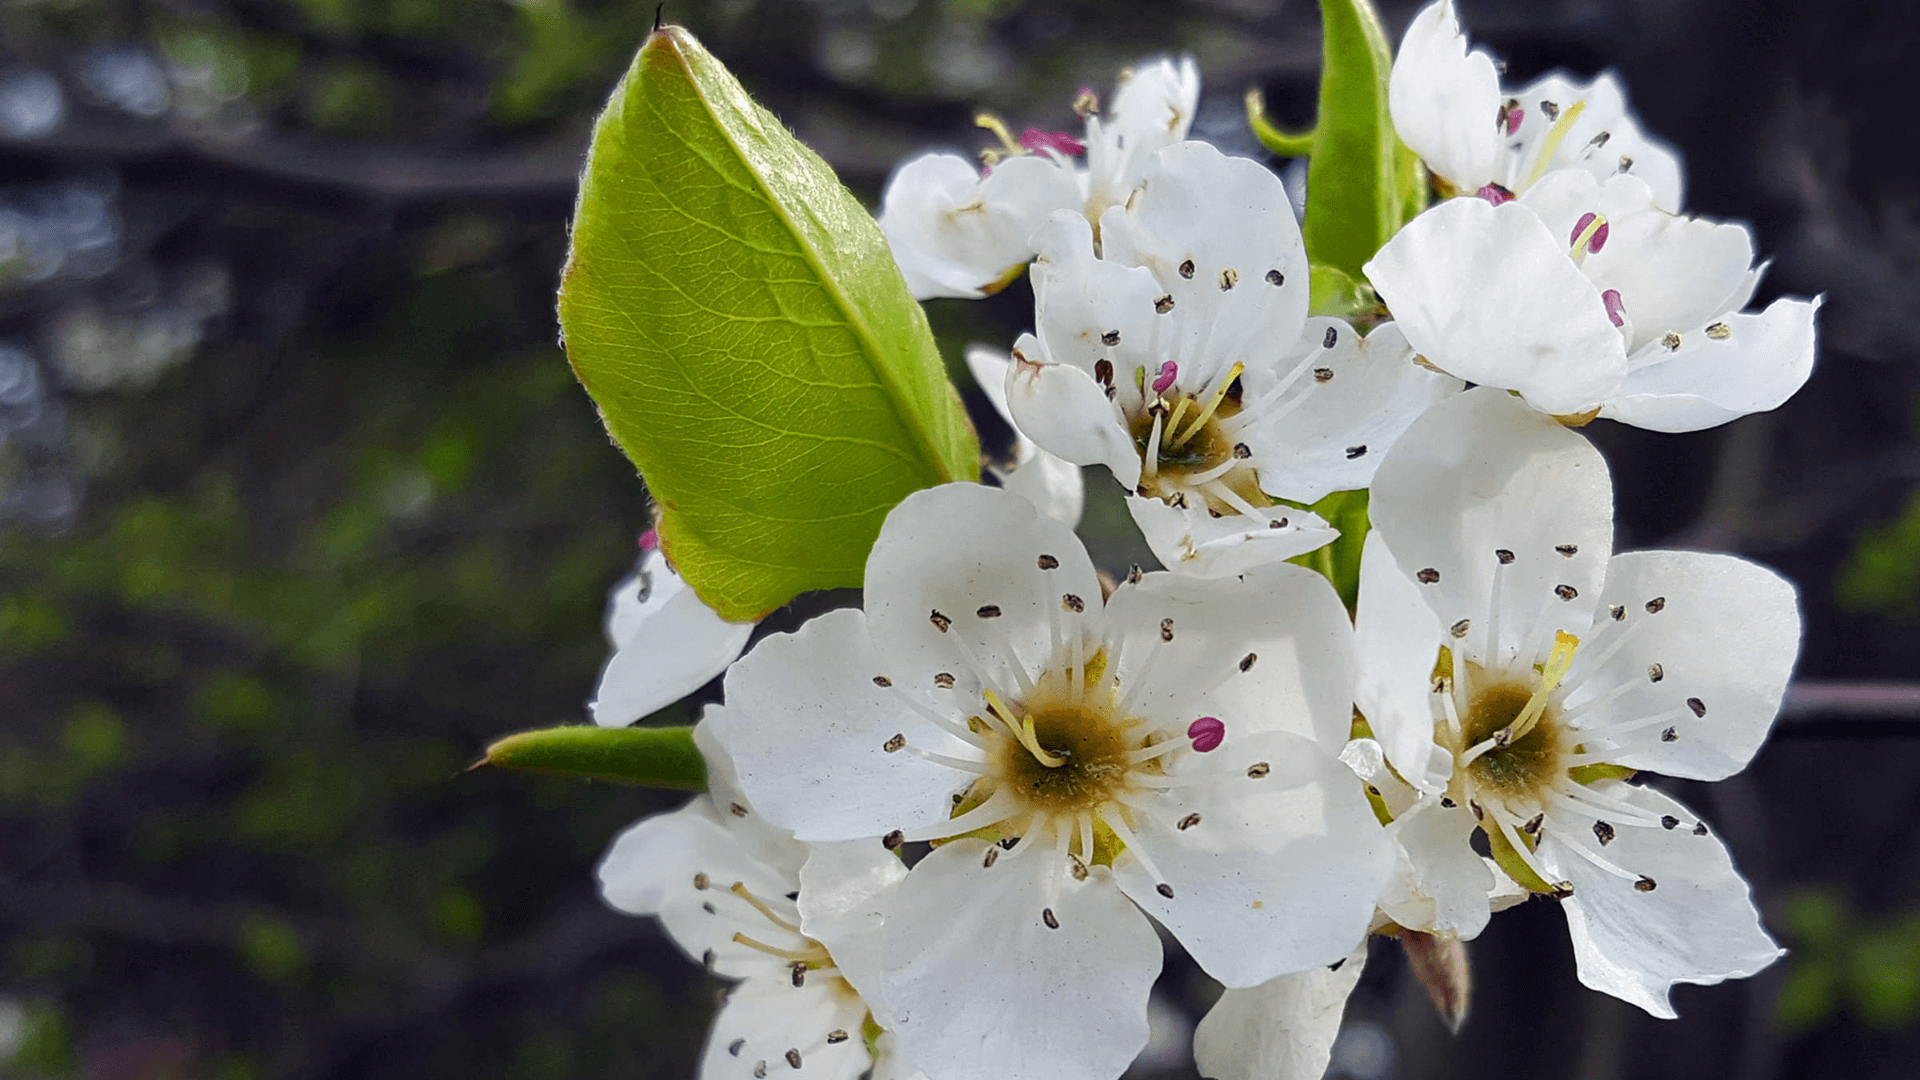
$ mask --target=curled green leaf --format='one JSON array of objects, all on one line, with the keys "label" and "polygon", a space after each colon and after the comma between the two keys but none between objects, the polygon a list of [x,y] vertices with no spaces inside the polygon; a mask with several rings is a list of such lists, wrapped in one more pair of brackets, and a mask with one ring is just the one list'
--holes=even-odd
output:
[{"label": "curled green leaf", "polygon": [[484,757],[471,768],[494,767],[697,792],[706,788],[705,764],[692,739],[692,726],[612,728],[578,725],[528,731],[506,737],[489,746]]}]

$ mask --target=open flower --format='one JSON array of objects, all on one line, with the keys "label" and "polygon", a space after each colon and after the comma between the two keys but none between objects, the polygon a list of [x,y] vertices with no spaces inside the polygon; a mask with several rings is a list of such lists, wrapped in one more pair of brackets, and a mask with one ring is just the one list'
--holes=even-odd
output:
[{"label": "open flower", "polygon": [[746,803],[725,753],[710,738],[711,722],[719,707],[711,707],[694,734],[708,764],[710,790],[679,810],[647,818],[619,835],[597,869],[603,898],[619,911],[659,917],[676,945],[717,975],[740,980],[726,996],[707,1040],[700,1076],[705,1080],[764,1080],[771,1074],[800,1073],[818,1080],[856,1080],[870,1069],[882,1077],[918,1076],[900,1061],[860,989],[878,978],[880,956],[875,946],[874,900],[905,877],[905,866],[885,850],[869,845],[807,845],[761,820]]},{"label": "open flower", "polygon": [[1495,62],[1484,51],[1469,51],[1451,0],[1442,0],[1420,11],[1408,26],[1389,78],[1389,108],[1400,139],[1424,160],[1441,193],[1501,200],[1522,193],[1551,171],[1572,167],[1600,179],[1629,174],[1647,182],[1654,206],[1678,213],[1682,196],[1682,172],[1677,154],[1640,131],[1617,80],[1605,72],[1585,86],[1555,72],[1510,93],[1500,87]]},{"label": "open flower", "polygon": [[1132,510],[1154,551],[1168,567],[1210,576],[1319,548],[1335,535],[1321,519],[1274,500],[1313,501],[1333,491],[1365,487],[1381,454],[1422,410],[1460,387],[1457,380],[1417,366],[1397,326],[1382,326],[1364,338],[1338,318],[1308,318],[1308,269],[1304,246],[1280,180],[1255,161],[1228,157],[1200,142],[1182,142],[1156,153],[1133,199],[1106,212],[1099,221],[1102,254],[1095,256],[1091,226],[1077,215],[1059,214],[1035,238],[1036,332],[1019,339],[1006,395],[1018,428],[1042,447],[1078,465],[1105,464],[1134,495]]},{"label": "open flower", "polygon": [[1638,177],[1622,175],[1600,180],[1584,170],[1562,168],[1500,206],[1474,197],[1448,200],[1414,218],[1364,268],[1413,348],[1432,365],[1472,382],[1516,391],[1535,407],[1576,424],[1600,416],[1659,431],[1694,431],[1780,405],[1806,381],[1816,354],[1815,316],[1822,300],[1783,298],[1759,312],[1744,312],[1764,268],[1755,266],[1752,239],[1745,226],[1676,216],[1656,205],[1652,189]]},{"label": "open flower", "polygon": [[[942,153],[925,154],[902,163],[883,191],[879,221],[913,296],[978,298],[999,290],[1034,257],[1028,238],[1057,210],[1070,209],[1095,222],[1108,206],[1123,204],[1137,187],[1149,156],[1157,149],[1185,138],[1197,104],[1200,80],[1193,60],[1158,58],[1124,74],[1109,112],[1101,116],[1091,91],[1083,91],[1076,107],[1086,118],[1085,140],[1030,129],[1016,141],[998,119],[984,114],[979,122],[999,134],[1003,148],[988,153],[990,164],[982,173],[964,156]],[[1071,161],[1084,153],[1084,168]]]},{"label": "open flower", "polygon": [[1731,556],[1667,551],[1611,554],[1612,500],[1605,462],[1586,440],[1493,389],[1480,388],[1436,408],[1412,427],[1378,470],[1371,506],[1378,541],[1364,553],[1357,632],[1363,669],[1357,700],[1395,772],[1418,792],[1394,820],[1407,864],[1384,902],[1390,916],[1414,920],[1435,912],[1432,929],[1470,937],[1486,919],[1489,877],[1468,844],[1475,829],[1485,833],[1501,869],[1522,886],[1563,900],[1582,983],[1670,1018],[1669,986],[1750,976],[1781,954],[1766,933],[1723,844],[1692,811],[1661,792],[1624,782],[1640,769],[1693,780],[1717,780],[1741,769],[1759,748],[1779,707],[1798,648],[1800,625],[1792,585],[1762,567]]},{"label": "open flower", "polygon": [[661,555],[653,529],[641,536],[642,553],[633,575],[619,582],[610,593],[604,631],[614,651],[603,670],[589,709],[594,721],[602,727],[624,727],[686,696],[726,669],[744,650],[755,624],[725,621],[702,601]]},{"label": "open flower", "polygon": [[936,842],[886,904],[880,998],[909,1059],[940,1080],[1013,1076],[1117,1077],[1147,1040],[1147,998],[1162,952],[1147,915],[1165,925],[1212,976],[1238,987],[1341,959],[1363,935],[1387,864],[1379,827],[1335,752],[1346,738],[1351,706],[1350,632],[1341,603],[1320,576],[1285,564],[1258,567],[1237,580],[1150,574],[1127,581],[1105,603],[1094,569],[1073,533],[1009,493],[967,484],[914,493],[889,515],[867,565],[864,611],[838,611],[766,641],[731,671],[715,734],[737,761],[745,789],[768,818],[809,841]]}]

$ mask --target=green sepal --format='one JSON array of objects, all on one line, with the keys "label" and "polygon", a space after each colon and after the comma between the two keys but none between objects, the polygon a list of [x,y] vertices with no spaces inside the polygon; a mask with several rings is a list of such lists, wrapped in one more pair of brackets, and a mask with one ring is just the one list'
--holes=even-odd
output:
[{"label": "green sepal", "polygon": [[805,590],[861,585],[866,557],[888,511],[915,489],[978,477],[978,448],[919,304],[910,295],[876,223],[821,159],[798,141],[682,28],[670,26],[652,32],[596,123],[578,199],[558,306],[569,359],[614,438],[640,468],[658,505],[660,541],[681,574],[709,606],[736,622],[759,618]]},{"label": "green sepal", "polygon": [[1637,775],[1637,770],[1620,765],[1604,763],[1594,763],[1568,768],[1568,776],[1576,782],[1585,785],[1590,785],[1598,781],[1608,779],[1629,780]]},{"label": "green sepal", "polygon": [[487,766],[688,791],[706,790],[706,765],[692,738],[692,726],[607,728],[575,725],[516,733],[492,744],[472,769]]},{"label": "green sepal", "polygon": [[1357,280],[1335,267],[1310,264],[1310,316],[1330,316],[1350,320],[1371,321],[1380,314],[1381,304],[1371,285],[1363,280]]},{"label": "green sepal", "polygon": [[1368,0],[1320,0],[1323,28],[1323,66],[1313,144],[1309,152],[1306,207],[1302,229],[1310,262],[1340,270],[1358,281],[1362,267],[1410,215],[1406,201],[1422,198],[1407,174],[1409,167],[1418,170],[1394,130],[1388,108],[1388,80],[1393,56],[1374,7]]},{"label": "green sepal", "polygon": [[1491,854],[1496,863],[1518,884],[1534,893],[1558,896],[1564,895],[1563,890],[1557,889],[1538,875],[1514,849],[1504,834],[1504,830],[1495,827],[1481,829],[1487,838]]}]

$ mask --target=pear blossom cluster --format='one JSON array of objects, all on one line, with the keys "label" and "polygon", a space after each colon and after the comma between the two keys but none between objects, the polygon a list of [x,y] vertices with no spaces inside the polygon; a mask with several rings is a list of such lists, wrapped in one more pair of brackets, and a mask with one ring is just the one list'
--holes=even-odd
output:
[{"label": "pear blossom cluster", "polygon": [[[1553,76],[1508,89],[1444,0],[1418,14],[1397,51],[1389,102],[1398,136],[1422,158],[1434,197],[1364,268],[1381,312],[1314,311],[1309,256],[1281,180],[1265,165],[1186,138],[1201,88],[1192,60],[1151,59],[1125,76],[1109,107],[1082,91],[1077,135],[980,122],[1001,141],[978,160],[936,153],[903,162],[883,194],[880,221],[916,297],[979,298],[1031,276],[1032,330],[966,354],[972,376],[1016,436],[1008,458],[984,462],[984,481],[919,490],[891,511],[867,559],[863,601],[775,635],[719,620],[651,549],[610,600],[611,658],[592,704],[601,725],[628,724],[725,673],[694,735],[709,768],[709,792],[618,837],[598,871],[609,904],[658,919],[682,950],[733,986],[709,1036],[702,1076],[960,1080],[1034,1076],[1113,1080],[1148,1043],[1148,1003],[1167,937],[1226,989],[1194,1037],[1199,1072],[1223,1080],[1319,1076],[1372,937],[1457,949],[1502,909],[1530,900],[1561,908],[1582,984],[1669,1018],[1671,987],[1751,976],[1780,956],[1717,829],[1651,779],[1722,780],[1753,759],[1779,710],[1801,642],[1795,587],[1773,571],[1728,553],[1614,550],[1613,484],[1584,426],[1611,421],[1669,433],[1709,427],[1782,404],[1811,373],[1819,298],[1748,309],[1763,270],[1747,227],[1684,215],[1679,156],[1639,126],[1616,79]],[[1086,479],[1117,484],[1159,570],[1097,568],[1079,538]],[[1352,611],[1323,574],[1293,563],[1341,535],[1316,502],[1363,490],[1369,499]]]}]

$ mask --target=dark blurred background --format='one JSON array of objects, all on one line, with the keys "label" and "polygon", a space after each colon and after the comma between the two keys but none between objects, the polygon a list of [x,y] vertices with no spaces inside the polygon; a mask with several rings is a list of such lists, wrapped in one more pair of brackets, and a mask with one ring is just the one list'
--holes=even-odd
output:
[{"label": "dark blurred background", "polygon": [[[678,799],[610,786],[463,770],[494,736],[578,719],[601,660],[604,591],[630,567],[646,497],[556,350],[552,295],[589,120],[653,20],[653,6],[600,0],[5,0],[0,5],[0,1077],[125,1079],[690,1077],[715,990],[654,928],[599,906],[590,868],[619,828]],[[1920,264],[1912,76],[1920,60],[1909,5],[1732,0],[1463,0],[1463,19],[1520,82],[1552,68],[1620,71],[1647,126],[1685,152],[1691,211],[1751,221],[1773,266],[1759,298],[1825,292],[1823,357],[1809,386],[1780,412],[1681,438],[1595,424],[1619,484],[1622,545],[1726,548],[1772,563],[1801,584],[1808,630],[1797,701],[1753,769],[1721,785],[1675,788],[1727,837],[1789,959],[1747,982],[1676,991],[1682,1020],[1663,1023],[1576,985],[1561,915],[1542,901],[1502,916],[1474,946],[1476,1003],[1460,1037],[1446,1036],[1391,942],[1378,942],[1335,1057],[1334,1073],[1363,1080],[1441,1077],[1910,1077],[1920,1053],[1920,702],[1870,685],[1920,679]],[[1318,57],[1317,8],[1297,0],[683,0],[668,7],[871,202],[892,163],[920,146],[985,146],[973,108],[1064,131],[1074,91],[1151,52],[1192,51],[1207,81],[1196,134],[1248,154],[1240,94],[1258,84],[1281,121],[1310,122]],[[1162,1034],[1137,1075],[1192,1076],[1184,1039],[1213,991],[1176,958],[1155,1001]],[[930,305],[950,361],[970,339],[1005,344],[1031,320],[1023,284],[988,302]],[[1090,542],[1112,564],[1139,557],[1110,481],[1091,474]],[[1390,1],[1383,12],[1396,42],[1415,5]]]}]

